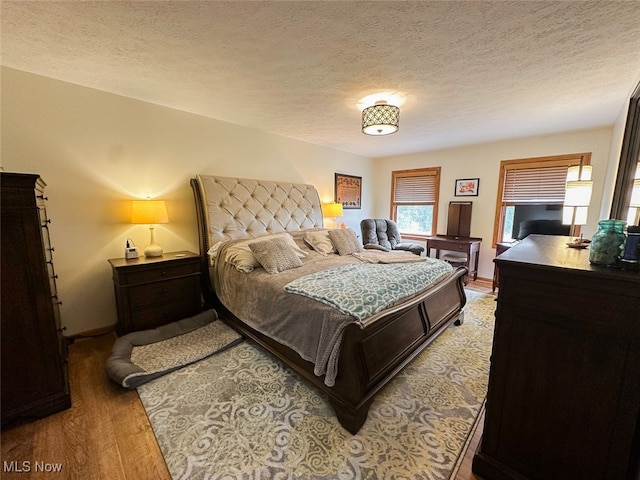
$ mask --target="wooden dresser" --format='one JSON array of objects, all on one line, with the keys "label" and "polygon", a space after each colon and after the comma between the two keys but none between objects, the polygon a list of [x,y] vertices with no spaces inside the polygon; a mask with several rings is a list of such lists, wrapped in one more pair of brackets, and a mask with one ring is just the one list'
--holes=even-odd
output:
[{"label": "wooden dresser", "polygon": [[[518,240],[513,242],[500,242],[496,243],[496,256],[498,256],[505,252],[510,248],[518,243]],[[499,287],[499,271],[497,266],[494,266],[493,280],[492,285],[492,293]]]},{"label": "wooden dresser", "polygon": [[200,284],[200,267],[201,257],[193,252],[184,251],[166,253],[159,257],[142,257],[135,259],[118,258],[109,260],[112,268],[118,315],[116,330],[119,336],[130,332],[153,328],[194,315],[202,311],[202,302]]},{"label": "wooden dresser", "polygon": [[566,248],[569,237],[532,235],[494,259],[501,272],[483,437],[473,462],[473,471],[486,480],[566,479],[637,480],[640,475],[640,272],[592,266],[588,262],[589,251]]},{"label": "wooden dresser", "polygon": [[71,404],[66,361],[66,342],[62,335],[53,258],[54,248],[50,245],[49,230],[50,221],[46,209],[45,184],[38,175],[9,173],[1,172],[0,176],[1,196],[1,344],[1,414],[3,426],[17,418],[40,417],[68,408]]}]

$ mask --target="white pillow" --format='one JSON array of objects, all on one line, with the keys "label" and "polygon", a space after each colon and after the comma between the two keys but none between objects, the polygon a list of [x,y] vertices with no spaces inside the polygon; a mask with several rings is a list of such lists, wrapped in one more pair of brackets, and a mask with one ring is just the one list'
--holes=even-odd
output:
[{"label": "white pillow", "polygon": [[253,269],[262,266],[249,247],[250,244],[269,240],[275,238],[284,238],[288,245],[292,247],[298,258],[304,258],[308,254],[296,244],[292,236],[288,233],[284,232],[246,240],[237,243],[227,248],[225,257],[225,261],[231,264],[240,271],[246,273],[253,271]]},{"label": "white pillow", "polygon": [[304,237],[304,242],[321,255],[326,256],[331,253],[336,253],[335,247],[331,241],[328,230],[320,230],[322,231],[307,232]]}]

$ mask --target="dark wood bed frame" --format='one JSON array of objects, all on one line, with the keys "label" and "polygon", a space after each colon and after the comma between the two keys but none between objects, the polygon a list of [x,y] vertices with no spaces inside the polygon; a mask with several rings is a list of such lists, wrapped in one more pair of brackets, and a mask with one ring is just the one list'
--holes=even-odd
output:
[{"label": "dark wood bed frame", "polygon": [[364,329],[357,324],[350,324],[345,329],[338,362],[338,372],[334,386],[330,387],[324,384],[324,377],[313,374],[313,364],[303,359],[293,350],[262,334],[244,323],[224,307],[211,286],[207,253],[209,248],[204,218],[205,210],[197,179],[191,179],[191,185],[195,196],[202,267],[201,275],[203,296],[206,304],[218,310],[221,319],[258,344],[319,389],[326,393],[340,423],[348,431],[355,434],[365,422],[369,408],[376,394],[452,323],[462,324],[464,316],[463,308],[466,302],[463,279],[467,272],[465,267],[460,268],[425,292],[407,302],[386,310],[364,321]]}]

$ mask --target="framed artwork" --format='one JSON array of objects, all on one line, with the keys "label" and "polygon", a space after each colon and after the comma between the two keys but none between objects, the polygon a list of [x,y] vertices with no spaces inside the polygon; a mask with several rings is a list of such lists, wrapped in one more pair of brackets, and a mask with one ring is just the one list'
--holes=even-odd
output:
[{"label": "framed artwork", "polygon": [[344,209],[361,209],[361,197],[362,177],[335,173],[335,202],[342,204]]},{"label": "framed artwork", "polygon": [[455,184],[455,197],[464,196],[478,196],[479,186],[479,178],[471,178],[469,179],[456,179]]}]

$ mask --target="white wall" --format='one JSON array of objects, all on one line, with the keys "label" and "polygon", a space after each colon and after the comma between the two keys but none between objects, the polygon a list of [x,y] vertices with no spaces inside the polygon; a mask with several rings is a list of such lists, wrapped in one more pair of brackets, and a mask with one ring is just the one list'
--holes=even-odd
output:
[{"label": "white wall", "polygon": [[[495,252],[492,244],[500,162],[504,160],[548,156],[572,153],[591,152],[592,158],[594,187],[592,199],[593,208],[589,210],[588,224],[581,229],[588,238],[596,231],[610,158],[612,127],[490,143],[450,149],[375,159],[376,215],[390,216],[391,171],[396,170],[441,166],[441,177],[437,233],[446,234],[448,202],[458,200],[473,200],[471,236],[483,238],[480,255],[479,277],[492,278]],[[480,178],[478,197],[454,197],[454,181],[460,178]]]},{"label": "white wall", "polygon": [[[442,166],[438,233],[445,233],[448,201],[457,200],[453,193],[455,178],[480,178],[479,197],[463,197],[474,201],[471,235],[483,238],[479,276],[492,278],[494,250],[491,246],[500,160],[592,151],[594,190],[588,225],[583,230],[588,238],[595,230],[602,211],[608,212],[610,197],[602,194],[612,181],[610,157],[617,164],[619,141],[612,142],[612,128],[607,128],[499,142],[372,160],[203,117],[3,67],[1,73],[1,138],[0,163],[5,171],[39,173],[47,183],[52,234],[64,323],[70,335],[114,324],[117,316],[108,258],[122,257],[125,240],[130,236],[141,249],[148,243],[148,228],[127,223],[129,200],[149,196],[167,200],[170,224],[156,226],[156,240],[167,251],[187,249],[197,252],[197,233],[194,205],[188,179],[199,173],[311,183],[318,188],[322,201],[332,201],[334,172],[363,176],[363,209],[345,211],[344,222],[358,231],[361,217],[389,217],[391,170]],[[616,133],[623,127],[626,109],[616,125]]]},{"label": "white wall", "polygon": [[322,201],[333,201],[334,172],[363,176],[363,209],[346,211],[342,221],[358,231],[360,218],[373,215],[373,165],[370,159],[147,103],[3,67],[1,71],[1,164],[4,170],[40,174],[47,184],[48,208],[52,221],[51,230],[63,322],[70,336],[116,323],[116,312],[109,258],[122,257],[125,240],[130,236],[141,250],[149,241],[148,227],[128,223],[130,199],[150,197],[166,199],[170,223],[156,226],[156,240],[166,252],[186,249],[197,252],[197,232],[195,210],[189,179],[198,173],[310,183],[318,188]]}]

